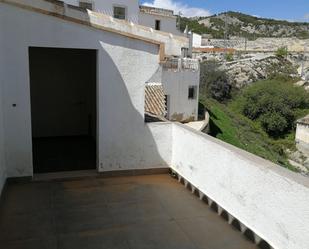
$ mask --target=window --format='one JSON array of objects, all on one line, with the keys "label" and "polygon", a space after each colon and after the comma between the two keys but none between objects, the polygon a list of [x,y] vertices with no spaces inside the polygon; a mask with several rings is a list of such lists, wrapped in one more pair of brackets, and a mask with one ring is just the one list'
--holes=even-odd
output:
[{"label": "window", "polygon": [[124,7],[114,6],[114,18],[125,20],[126,18],[126,8]]},{"label": "window", "polygon": [[161,21],[159,20],[155,20],[155,30],[161,30]]},{"label": "window", "polygon": [[189,49],[187,48],[181,48],[182,57],[185,58],[187,58],[189,54]]},{"label": "window", "polygon": [[93,10],[93,4],[90,2],[81,2],[83,1],[79,2],[79,7],[91,10]]},{"label": "window", "polygon": [[188,90],[188,99],[196,99],[197,95],[197,87],[195,86],[190,86]]}]

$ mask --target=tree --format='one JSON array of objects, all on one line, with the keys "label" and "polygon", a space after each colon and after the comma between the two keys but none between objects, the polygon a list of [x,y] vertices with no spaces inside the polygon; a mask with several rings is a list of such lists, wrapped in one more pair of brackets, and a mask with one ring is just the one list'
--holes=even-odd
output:
[{"label": "tree", "polygon": [[298,110],[309,108],[309,94],[301,87],[295,87],[291,82],[276,81],[264,81],[256,83],[244,90],[243,94],[242,109],[244,115],[253,120],[258,120],[261,124],[261,125],[270,136],[276,137],[280,136],[293,127],[297,114],[296,116]]},{"label": "tree", "polygon": [[219,64],[218,63],[214,61],[209,61],[211,62],[206,62],[202,63],[201,68],[201,90],[207,95],[219,101],[223,101],[230,98],[230,94],[231,92],[232,86],[229,82],[229,81],[228,77],[225,71],[218,69],[219,68]]}]

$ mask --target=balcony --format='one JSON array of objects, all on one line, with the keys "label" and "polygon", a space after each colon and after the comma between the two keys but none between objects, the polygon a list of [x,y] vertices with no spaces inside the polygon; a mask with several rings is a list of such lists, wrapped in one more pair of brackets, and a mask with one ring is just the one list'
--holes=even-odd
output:
[{"label": "balcony", "polygon": [[162,166],[149,165],[150,173],[163,170],[167,174],[159,175],[120,177],[104,177],[100,175],[74,180],[20,183],[9,183],[3,192],[0,211],[0,246],[7,249],[16,248],[59,248],[63,249],[70,248],[147,248],[188,249],[192,248],[219,249],[237,249],[258,248],[299,249],[308,248],[309,218],[309,179],[289,171],[262,159],[180,124],[179,123],[151,123],[145,125],[152,133],[158,152],[171,172],[170,177]]},{"label": "balcony", "polygon": [[236,229],[232,229],[226,222],[174,179],[167,175],[103,178],[99,177],[65,181],[42,182],[23,184],[9,184],[5,193],[5,200],[1,208],[0,235],[1,248],[9,249],[15,248],[82,249],[88,248],[125,249],[129,248],[140,249],[150,248],[183,249],[203,248],[216,249],[254,249],[255,245],[242,236]]},{"label": "balcony", "polygon": [[140,12],[143,13],[150,14],[166,16],[171,17],[173,17],[177,18],[174,15],[174,11],[166,9],[150,7],[148,6],[140,6]]},{"label": "balcony", "polygon": [[195,59],[185,58],[167,58],[163,63],[163,68],[169,70],[169,69],[174,70],[180,71],[184,70],[197,71],[199,70],[199,61]]}]

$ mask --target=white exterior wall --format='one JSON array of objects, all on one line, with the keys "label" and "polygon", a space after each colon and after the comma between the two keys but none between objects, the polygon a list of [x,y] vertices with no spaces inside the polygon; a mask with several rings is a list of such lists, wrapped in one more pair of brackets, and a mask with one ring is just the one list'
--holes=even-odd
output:
[{"label": "white exterior wall", "polygon": [[3,109],[2,96],[2,82],[0,78],[0,196],[4,185],[6,177],[6,171],[5,158],[4,143],[4,139],[3,120],[3,112],[2,107]]},{"label": "white exterior wall", "polygon": [[4,139],[3,120],[3,113],[2,106],[3,108],[2,97],[2,82],[0,78],[0,196],[6,179],[6,171],[5,158],[4,143]]},{"label": "white exterior wall", "polygon": [[309,125],[302,124],[298,123],[297,125],[296,134],[296,141],[298,148],[304,152],[309,155]]},{"label": "white exterior wall", "polygon": [[194,33],[193,34],[193,41],[192,43],[194,48],[198,48],[202,46],[202,36],[198,34]]},{"label": "white exterior wall", "polygon": [[139,24],[145,26],[155,29],[155,22],[156,20],[160,20],[161,22],[161,31],[171,33],[175,35],[183,35],[177,28],[177,19],[174,17],[170,17],[161,15],[157,15],[140,12],[139,15]]},{"label": "white exterior wall", "polygon": [[111,28],[123,32],[131,34],[147,39],[157,42],[163,43],[165,48],[165,56],[182,56],[182,48],[189,48],[189,40],[187,37],[179,36],[172,36],[168,33],[164,32],[156,31],[151,28],[140,25],[132,25],[125,21],[113,19],[115,20],[111,20],[108,16],[96,13],[97,12],[92,12],[89,16],[91,23],[101,25],[107,28]]},{"label": "white exterior wall", "polygon": [[[7,177],[29,176],[33,175],[32,157],[31,114],[28,51],[28,46],[96,49],[98,56],[97,82],[98,108],[98,161],[99,171],[121,170],[150,168],[167,166],[171,159],[171,154],[158,148],[161,142],[154,139],[153,133],[159,130],[161,126],[149,126],[144,124],[144,91],[145,83],[156,71],[159,65],[158,46],[122,36],[89,28],[85,26],[69,22],[56,18],[20,9],[1,3],[0,8],[1,23],[5,24],[1,33],[3,40],[3,52],[1,56],[5,57],[5,62],[1,61],[0,67],[4,72],[3,76],[4,116],[7,168]],[[168,128],[165,134],[168,138]],[[14,108],[12,104],[18,105]]]},{"label": "white exterior wall", "polygon": [[[3,120],[3,73],[2,68],[0,65],[0,194],[0,196],[5,182],[6,176],[5,156],[4,145],[4,139]],[[3,36],[1,35],[0,36],[0,55],[1,53],[0,60],[0,64],[1,66],[3,63],[4,59],[2,55],[3,55],[3,49],[4,49],[2,41]],[[3,33],[3,22],[0,14],[0,34],[4,34]]]},{"label": "white exterior wall", "polygon": [[132,21],[134,23],[138,23],[139,13],[139,4],[138,0],[63,0],[68,4],[79,6],[80,1],[93,3],[94,12],[95,11],[100,12],[108,15],[113,16],[113,8],[114,6],[118,6],[125,7],[127,12],[126,11],[128,21]]},{"label": "white exterior wall", "polygon": [[[168,106],[168,119],[174,121],[180,121],[197,120],[198,116],[198,105],[199,87],[200,75],[199,71],[187,70],[181,70],[163,69],[162,74],[162,82],[165,94],[170,96]],[[196,99],[188,99],[188,92],[189,86],[196,86],[197,88]]]},{"label": "white exterior wall", "polygon": [[309,182],[307,178],[289,171],[253,155],[206,135],[198,132],[179,124],[173,124],[173,145],[172,168],[219,205],[268,242],[276,249],[298,249],[309,248],[309,242],[308,238],[309,230]]},{"label": "white exterior wall", "polygon": [[296,136],[296,140],[299,142],[305,143],[309,145],[309,123],[308,125],[302,124],[297,124]]},{"label": "white exterior wall", "polygon": [[[170,165],[176,171],[248,227],[271,244],[276,249],[302,249],[309,248],[308,236],[309,232],[309,186],[308,179],[290,172],[264,160],[179,124],[162,123],[144,124],[144,85],[158,69],[158,47],[150,44],[68,22],[55,18],[19,9],[0,3],[0,121],[0,184],[3,184],[4,176],[15,177],[32,175],[31,120],[28,58],[28,46],[80,48],[96,49],[98,54],[98,143],[98,159],[100,171],[153,168]],[[3,156],[3,140],[5,144],[5,156]],[[4,119],[4,133],[2,127],[2,115]],[[7,175],[3,163],[7,162]]]}]

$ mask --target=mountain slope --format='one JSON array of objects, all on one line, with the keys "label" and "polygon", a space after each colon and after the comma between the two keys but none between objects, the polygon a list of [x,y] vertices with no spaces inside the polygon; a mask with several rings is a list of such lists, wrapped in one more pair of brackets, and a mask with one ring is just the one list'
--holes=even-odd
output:
[{"label": "mountain slope", "polygon": [[280,20],[269,19],[256,17],[236,12],[228,12],[208,17],[190,18],[192,19],[185,18],[181,18],[180,25],[181,29],[184,29],[187,24],[190,29],[199,34],[211,34],[215,38],[221,39],[224,38],[225,28],[227,25],[228,34],[229,37],[245,37],[251,40],[261,37],[297,37],[303,39],[309,38],[309,23],[291,22]]}]

